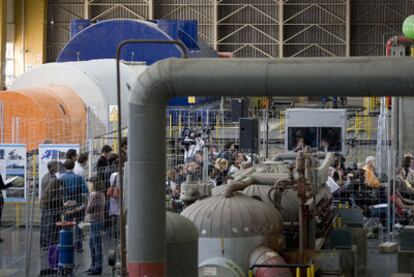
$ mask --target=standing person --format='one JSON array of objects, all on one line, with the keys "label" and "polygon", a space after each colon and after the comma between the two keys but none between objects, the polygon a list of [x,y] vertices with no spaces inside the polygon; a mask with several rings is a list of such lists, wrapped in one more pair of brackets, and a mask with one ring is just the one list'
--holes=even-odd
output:
[{"label": "standing person", "polygon": [[[70,160],[74,162],[74,163],[76,162],[78,158],[78,154],[76,149],[70,149],[66,152],[65,156],[66,160]],[[66,171],[65,165],[64,163],[60,163],[59,166],[58,173],[56,174],[59,179]]]},{"label": "standing person", "polygon": [[74,167],[74,162],[71,160],[66,160],[65,163],[66,173],[62,175],[61,179],[63,183],[63,188],[64,201],[71,201],[74,212],[69,215],[65,216],[65,221],[72,221],[76,222],[75,233],[75,247],[78,252],[82,252],[82,231],[79,227],[79,223],[84,220],[85,213],[86,201],[88,193],[88,189],[85,181],[83,177],[75,174],[73,171]]},{"label": "standing person", "polygon": [[57,273],[57,270],[53,268],[49,268],[48,259],[48,252],[50,247],[58,245],[58,230],[56,223],[60,222],[63,211],[64,204],[63,199],[63,184],[61,180],[54,178],[48,183],[44,190],[40,201],[41,213],[40,239],[41,259],[41,269],[40,276]]},{"label": "standing person", "polygon": [[120,173],[116,172],[111,175],[110,180],[110,186],[107,191],[107,195],[106,195],[109,200],[109,209],[108,214],[111,220],[111,236],[116,243],[119,239],[119,231],[120,225],[119,227],[120,207],[119,199],[120,193],[120,185],[118,176],[119,174]]},{"label": "standing person", "polygon": [[[3,210],[4,202],[2,191],[7,189],[7,188],[11,187],[11,184],[6,185],[3,181],[1,174],[0,176],[0,225],[1,227],[2,210]],[[0,236],[0,243],[4,241]]]},{"label": "standing person", "polygon": [[108,166],[109,166],[109,162],[110,154],[111,154],[113,150],[111,146],[107,145],[104,145],[101,150],[101,155],[99,159],[98,158],[97,167],[98,172],[99,170]]},{"label": "standing person", "polygon": [[88,275],[100,275],[102,272],[103,259],[102,240],[102,234],[104,223],[105,200],[104,187],[101,181],[97,178],[93,178],[93,191],[90,196],[87,207],[86,211],[90,217],[90,235],[89,244],[91,256],[91,265],[88,271]]},{"label": "standing person", "polygon": [[85,153],[81,153],[79,156],[77,161],[75,162],[74,173],[81,176],[86,180],[86,171],[85,169],[87,165],[88,159],[88,155]]},{"label": "standing person", "polygon": [[128,161],[127,154],[128,145],[128,141],[127,137],[123,137],[121,141],[121,158],[120,156],[121,161],[123,164]]},{"label": "standing person", "polygon": [[104,185],[109,184],[110,173],[108,176],[108,172],[110,172],[110,160],[111,154],[113,150],[109,145],[104,145],[101,150],[101,155],[97,163],[97,177],[102,181]]},{"label": "standing person", "polygon": [[59,167],[59,162],[56,160],[52,160],[47,163],[48,173],[43,176],[41,180],[40,187],[40,192],[42,195],[47,186],[50,182],[51,181],[57,178],[56,174],[57,174]]},{"label": "standing person", "polygon": [[77,150],[73,149],[69,149],[66,153],[66,160],[73,160],[71,161],[76,162],[79,156],[78,155]]}]

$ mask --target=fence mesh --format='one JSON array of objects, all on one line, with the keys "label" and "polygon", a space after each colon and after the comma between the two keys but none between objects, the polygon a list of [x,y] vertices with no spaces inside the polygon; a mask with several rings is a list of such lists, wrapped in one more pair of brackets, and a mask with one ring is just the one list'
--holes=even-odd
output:
[{"label": "fence mesh", "polygon": [[[102,124],[108,127],[106,132],[91,135],[86,125],[72,122],[73,132],[67,132],[68,124],[64,122],[49,123],[52,143],[80,143],[80,153],[86,153],[88,160],[81,166],[75,162],[75,173],[84,172],[83,178],[73,173],[69,162],[69,170],[51,176],[51,180],[39,198],[38,155],[36,146],[45,142],[34,122],[24,122],[20,119],[11,124],[3,122],[1,130],[3,143],[17,143],[27,139],[32,143],[28,148],[26,173],[27,183],[27,200],[23,203],[6,203],[3,219],[3,225],[15,224],[26,227],[29,246],[27,250],[29,270],[48,269],[57,266],[49,261],[58,244],[58,233],[60,229],[54,224],[65,219],[75,222],[77,228],[74,228],[76,255],[75,263],[77,272],[88,270],[99,271],[108,267],[106,263],[107,250],[116,249],[119,243],[119,189],[117,185],[117,161],[127,157],[117,157],[118,144],[116,138],[116,125],[113,121]],[[215,186],[225,183],[236,172],[257,162],[273,158],[276,154],[285,152],[286,109],[294,105],[289,101],[274,99],[265,109],[259,99],[249,110],[249,117],[258,118],[258,149],[240,149],[240,123],[232,121],[232,109],[202,108],[170,108],[166,114],[167,172],[160,173],[166,175],[166,209],[180,213],[185,206],[180,200],[180,186],[190,174],[195,181],[209,181]],[[395,168],[388,164],[386,170],[388,178],[378,176],[379,185],[367,181],[366,157],[376,156],[379,127],[378,121],[381,110],[380,100],[375,98],[353,99],[354,103],[346,103],[346,126],[345,149],[337,156],[332,166],[331,176],[339,188],[333,192],[334,205],[347,205],[363,209],[367,228],[389,233],[395,228],[393,222],[404,224],[411,221],[411,210],[399,205],[403,198],[411,199],[411,185],[405,181],[412,171],[407,166],[404,175],[394,177]],[[30,256],[40,249],[40,264],[30,260]],[[106,145],[111,147],[112,151],[108,147],[108,155],[101,155],[101,150]],[[316,107],[322,108],[330,106],[325,103],[317,103]],[[301,105],[312,107],[316,106],[302,100]],[[407,153],[398,153],[399,158]],[[127,137],[127,129],[123,133]],[[388,176],[391,171],[393,178]],[[385,120],[391,120],[388,115]]]}]

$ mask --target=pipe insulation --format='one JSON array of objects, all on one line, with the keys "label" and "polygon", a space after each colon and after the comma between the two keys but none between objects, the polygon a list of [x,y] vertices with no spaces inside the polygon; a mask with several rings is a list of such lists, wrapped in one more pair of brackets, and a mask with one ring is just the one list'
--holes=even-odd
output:
[{"label": "pipe insulation", "polygon": [[165,276],[166,247],[165,240],[165,199],[164,195],[165,159],[165,110],[168,99],[177,96],[280,96],[287,95],[317,97],[334,93],[338,96],[413,96],[414,84],[413,72],[414,60],[402,58],[373,58],[309,58],[266,60],[230,60],[208,59],[181,60],[173,59],[162,61],[148,67],[138,78],[129,99],[129,142],[128,201],[128,267],[130,276]]}]

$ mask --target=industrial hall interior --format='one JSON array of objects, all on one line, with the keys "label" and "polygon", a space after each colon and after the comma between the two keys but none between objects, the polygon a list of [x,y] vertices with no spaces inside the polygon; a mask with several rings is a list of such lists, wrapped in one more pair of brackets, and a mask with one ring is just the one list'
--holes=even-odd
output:
[{"label": "industrial hall interior", "polygon": [[0,277],[66,276],[149,277],[414,277],[414,0],[0,0]]}]

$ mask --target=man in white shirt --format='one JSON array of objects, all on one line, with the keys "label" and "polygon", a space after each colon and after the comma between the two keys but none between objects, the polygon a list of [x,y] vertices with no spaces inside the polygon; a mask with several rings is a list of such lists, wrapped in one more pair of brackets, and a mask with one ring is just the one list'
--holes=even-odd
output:
[{"label": "man in white shirt", "polygon": [[86,173],[85,169],[88,161],[88,155],[85,153],[80,153],[80,154],[77,161],[76,161],[74,169],[74,174],[82,176],[86,181]]}]

